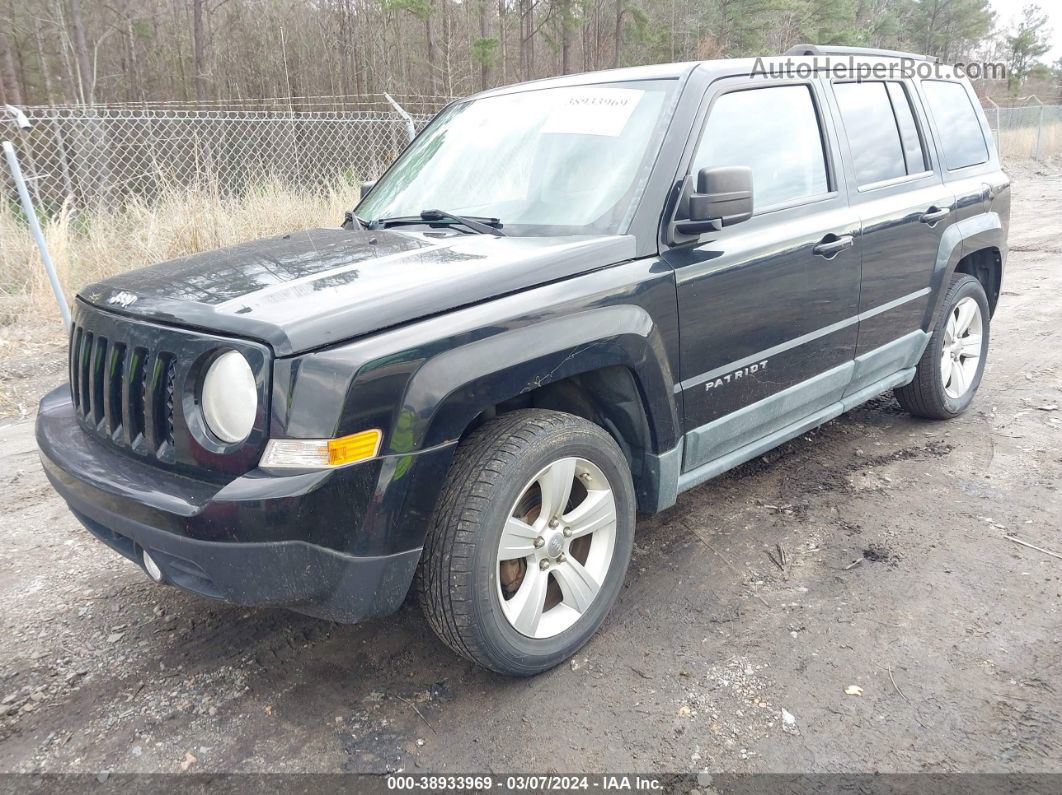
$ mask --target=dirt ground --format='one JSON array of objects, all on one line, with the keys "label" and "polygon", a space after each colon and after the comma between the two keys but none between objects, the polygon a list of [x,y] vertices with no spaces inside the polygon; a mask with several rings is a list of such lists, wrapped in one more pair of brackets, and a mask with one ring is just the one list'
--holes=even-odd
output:
[{"label": "dirt ground", "polygon": [[617,607],[593,641],[571,662],[533,680],[513,681],[489,674],[457,658],[434,638],[414,605],[374,623],[344,627],[282,611],[232,607],[151,584],[141,571],[89,537],[50,488],[39,465],[29,415],[40,391],[64,378],[61,342],[0,347],[0,390],[10,417],[0,421],[0,612],[0,771],[561,772],[592,771],[1062,771],[1062,560],[1006,539],[1008,535],[1062,553],[1062,175],[1027,170],[1016,177],[1011,257],[981,392],[968,414],[948,424],[913,420],[888,395],[681,497],[676,508],[639,521],[635,559]]}]

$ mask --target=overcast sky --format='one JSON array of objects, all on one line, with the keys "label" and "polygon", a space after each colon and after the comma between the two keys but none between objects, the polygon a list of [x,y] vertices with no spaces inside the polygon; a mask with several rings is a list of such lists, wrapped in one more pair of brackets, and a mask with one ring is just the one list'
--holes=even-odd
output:
[{"label": "overcast sky", "polygon": [[[1049,64],[1062,56],[1062,3],[1057,0],[1039,0],[1038,5],[1045,10],[1050,20],[1052,49],[1040,59]],[[1020,18],[1022,9],[1025,5],[1034,0],[991,0],[991,4],[998,14],[998,22],[1001,27],[1008,28]]]}]

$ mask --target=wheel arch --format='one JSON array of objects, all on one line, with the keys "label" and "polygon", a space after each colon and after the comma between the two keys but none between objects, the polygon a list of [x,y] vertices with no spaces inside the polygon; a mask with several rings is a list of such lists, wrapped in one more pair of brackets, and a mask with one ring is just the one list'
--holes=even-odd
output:
[{"label": "wheel arch", "polygon": [[674,382],[663,339],[648,313],[636,305],[618,305],[593,309],[502,332],[441,353],[426,362],[411,379],[406,392],[403,412],[415,419],[417,445],[425,449],[459,439],[485,420],[518,408],[537,407],[567,412],[599,424],[614,437],[630,463],[640,506],[654,506],[657,488],[656,454],[675,448],[681,435],[673,390]]},{"label": "wheel arch", "polygon": [[965,253],[966,245],[962,257],[956,264],[953,273],[965,273],[977,279],[981,284],[985,291],[989,307],[989,316],[993,317],[1001,290],[1002,270],[1002,252],[998,247],[991,245]]},{"label": "wheel arch", "polygon": [[935,319],[952,278],[956,272],[969,273],[981,282],[989,299],[990,315],[994,312],[998,300],[1007,251],[1005,226],[1000,215],[994,211],[969,217],[949,226],[941,238],[931,280],[932,299],[929,303],[923,325],[926,330],[932,332]]}]

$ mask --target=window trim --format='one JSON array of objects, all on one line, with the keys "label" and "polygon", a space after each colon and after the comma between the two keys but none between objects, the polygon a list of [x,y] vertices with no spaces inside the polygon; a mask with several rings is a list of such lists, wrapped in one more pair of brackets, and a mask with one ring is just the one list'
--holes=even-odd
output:
[{"label": "window trim", "polygon": [[[919,82],[921,83],[920,90],[923,95],[926,113],[931,118],[939,136],[939,158],[942,169],[950,175],[969,169],[982,169],[994,163],[993,151],[994,147],[985,134],[985,127],[982,122],[977,105],[970,96],[970,91],[965,83],[959,80],[940,78],[922,78]],[[925,90],[925,83],[939,83],[955,85],[961,88],[974,115],[985,150],[986,158],[979,162],[953,168],[949,167],[946,149],[941,128],[932,107],[928,94]]]},{"label": "window trim", "polygon": [[886,93],[890,101],[900,138],[906,168],[911,168],[907,161],[907,151],[904,145],[903,134],[897,112],[896,105],[892,94],[889,90],[889,84],[897,85],[905,98],[915,129],[923,162],[923,171],[914,173],[908,171],[908,176],[915,176],[926,173],[931,172],[928,153],[927,141],[918,118],[911,92],[906,83],[902,79],[886,81]]},{"label": "window trim", "polygon": [[[800,86],[807,90],[818,127],[820,144],[826,175],[827,191],[797,198],[754,209],[752,218],[768,214],[807,206],[827,201],[840,195],[835,163],[829,143],[829,129],[822,101],[813,87],[819,76],[815,75],[807,80],[795,79],[765,83],[752,83],[746,78],[743,82],[720,91],[711,98],[704,110],[704,114],[691,138],[692,146],[685,164],[680,173],[684,179],[692,177],[692,166],[712,112],[721,97],[738,92]],[[706,95],[713,89],[711,84],[706,91]]]},{"label": "window trim", "polygon": [[884,86],[899,142],[905,170],[908,168],[906,151],[903,145],[903,137],[892,98],[886,84],[893,83],[899,84],[907,99],[923,156],[923,166],[930,160],[928,142],[922,123],[915,108],[912,96],[903,79],[879,79],[863,80],[855,79],[829,80],[839,116],[839,123],[844,132],[845,142],[848,148],[855,185],[855,193],[863,193],[893,187],[933,176],[934,172],[931,161],[928,168],[916,173],[911,173],[859,185],[852,140],[845,125],[839,96],[834,89],[835,85],[879,83]]},{"label": "window trim", "polygon": [[869,183],[857,187],[857,192],[862,193],[896,186],[933,176],[934,172],[930,170],[926,170],[915,174],[910,174]]}]

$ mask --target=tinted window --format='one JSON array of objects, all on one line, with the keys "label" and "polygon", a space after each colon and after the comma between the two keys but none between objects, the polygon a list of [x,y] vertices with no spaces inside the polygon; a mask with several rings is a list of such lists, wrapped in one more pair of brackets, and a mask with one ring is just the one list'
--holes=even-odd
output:
[{"label": "tinted window", "polygon": [[853,158],[857,182],[860,186],[907,175],[904,152],[888,92],[884,82],[838,83],[834,87]]},{"label": "tinted window", "polygon": [[942,140],[943,156],[948,170],[988,162],[988,150],[978,118],[965,87],[958,83],[939,81],[923,81],[923,88]]},{"label": "tinted window", "polygon": [[928,169],[911,105],[906,89],[902,84],[894,82],[888,82],[887,87],[900,133],[908,174],[920,173]]},{"label": "tinted window", "polygon": [[755,207],[757,211],[771,206],[828,193],[829,188],[820,127],[809,87],[798,85],[732,92],[719,97],[713,105],[694,160],[693,173],[708,166],[747,166],[752,169]]}]

